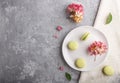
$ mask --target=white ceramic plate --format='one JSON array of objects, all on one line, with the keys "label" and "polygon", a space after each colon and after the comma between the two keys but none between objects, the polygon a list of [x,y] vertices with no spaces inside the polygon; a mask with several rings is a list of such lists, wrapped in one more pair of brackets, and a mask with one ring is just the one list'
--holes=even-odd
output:
[{"label": "white ceramic plate", "polygon": [[[68,34],[65,38],[62,45],[62,50],[63,56],[68,65],[74,69],[80,71],[88,71],[92,69],[93,69],[99,65],[104,61],[107,56],[108,49],[107,52],[103,54],[100,56],[99,55],[96,57],[96,61],[94,61],[95,56],[91,56],[87,53],[87,49],[89,45],[95,41],[100,41],[104,42],[107,46],[108,48],[108,43],[106,38],[103,33],[94,28],[90,26],[82,26],[74,29],[70,32]],[[78,49],[74,51],[70,51],[67,47],[68,42],[72,40],[74,40],[78,42],[79,43],[79,47]],[[86,62],[86,67],[82,68],[77,68],[74,64],[74,63],[77,58],[84,58]],[[85,33],[86,32],[90,32],[91,35],[90,36],[87,40],[83,41],[80,40],[80,36],[81,37],[83,33]]]}]

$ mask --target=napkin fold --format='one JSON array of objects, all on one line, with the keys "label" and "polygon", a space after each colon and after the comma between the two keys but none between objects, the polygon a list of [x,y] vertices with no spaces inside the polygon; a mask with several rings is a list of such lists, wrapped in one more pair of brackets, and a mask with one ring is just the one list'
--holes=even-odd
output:
[{"label": "napkin fold", "polygon": [[[82,72],[81,75],[79,82],[80,83],[120,83],[120,0],[101,0],[101,2],[97,16],[95,21],[94,26],[96,28],[102,32],[103,32],[106,37],[108,41],[109,46],[109,50],[108,55],[106,59],[100,66],[95,69],[91,71],[86,72]],[[115,71],[115,74],[112,76],[105,76],[102,72],[102,68],[107,65],[109,65],[113,67]],[[107,17],[109,13],[111,13],[113,17],[112,21],[111,23],[106,25],[105,23],[106,19],[106,17]]]}]

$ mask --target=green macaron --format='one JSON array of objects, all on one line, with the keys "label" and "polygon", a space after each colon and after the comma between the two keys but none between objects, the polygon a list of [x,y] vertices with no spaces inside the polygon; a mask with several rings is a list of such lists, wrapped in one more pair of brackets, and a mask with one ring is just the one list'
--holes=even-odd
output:
[{"label": "green macaron", "polygon": [[79,46],[77,41],[72,41],[68,42],[68,43],[67,47],[68,45],[68,49],[72,50],[72,51],[77,49],[78,47]]},{"label": "green macaron", "polygon": [[76,58],[75,65],[77,68],[84,68],[86,65],[86,61],[82,58],[78,58],[77,60]]},{"label": "green macaron", "polygon": [[85,32],[81,37],[80,39],[83,40],[89,39],[87,38],[91,35],[90,34],[89,32]]},{"label": "green macaron", "polygon": [[108,76],[112,76],[114,74],[114,70],[113,67],[109,66],[105,66],[104,68],[103,66],[103,73]]}]

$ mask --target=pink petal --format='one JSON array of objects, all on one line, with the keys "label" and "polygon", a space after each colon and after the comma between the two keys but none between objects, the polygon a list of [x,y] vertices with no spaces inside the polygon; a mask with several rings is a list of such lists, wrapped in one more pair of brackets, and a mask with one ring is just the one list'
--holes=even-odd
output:
[{"label": "pink petal", "polygon": [[61,26],[57,26],[56,30],[61,31],[63,28]]},{"label": "pink petal", "polygon": [[63,68],[65,67],[61,66],[60,65],[59,70],[63,71],[65,69]]},{"label": "pink petal", "polygon": [[54,38],[58,38],[58,35],[56,34],[53,35]]}]

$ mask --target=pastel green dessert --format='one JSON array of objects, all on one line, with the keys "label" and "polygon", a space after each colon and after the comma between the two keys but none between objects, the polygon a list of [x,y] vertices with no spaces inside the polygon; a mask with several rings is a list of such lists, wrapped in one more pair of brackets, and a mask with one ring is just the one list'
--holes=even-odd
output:
[{"label": "pastel green dessert", "polygon": [[114,73],[114,69],[110,66],[105,66],[103,69],[103,73],[108,76],[112,76]]},{"label": "pastel green dessert", "polygon": [[68,44],[68,48],[73,51],[74,49],[75,51],[78,47],[78,42],[74,41],[70,41]]},{"label": "pastel green dessert", "polygon": [[83,40],[89,39],[88,38],[90,34],[89,32],[85,32],[81,37],[80,39]]},{"label": "pastel green dessert", "polygon": [[78,58],[77,60],[76,58],[75,65],[77,68],[84,68],[86,65],[86,61],[82,58]]}]

